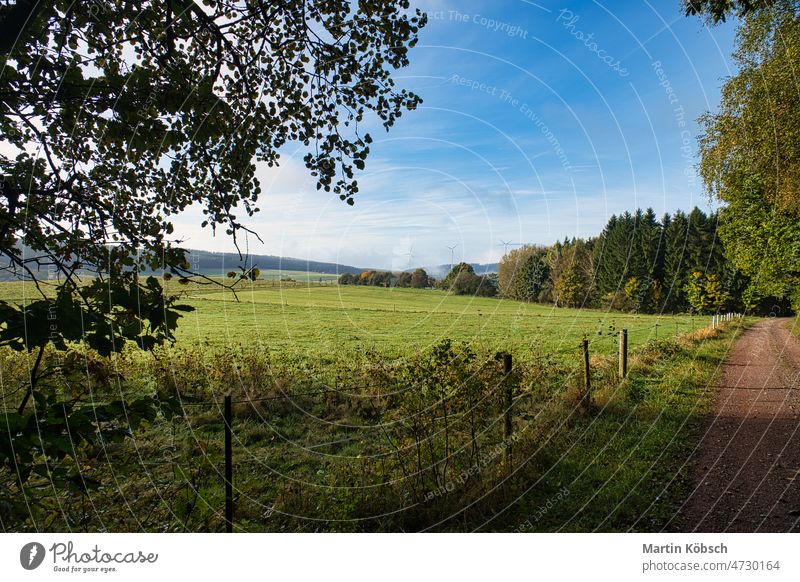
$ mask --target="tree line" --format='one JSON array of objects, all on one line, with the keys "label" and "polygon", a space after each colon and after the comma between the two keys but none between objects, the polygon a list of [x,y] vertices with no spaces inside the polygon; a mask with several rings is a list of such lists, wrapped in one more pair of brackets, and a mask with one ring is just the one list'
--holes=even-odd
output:
[{"label": "tree line", "polygon": [[411,272],[396,273],[389,271],[366,270],[359,274],[344,273],[339,276],[338,283],[342,285],[353,285],[426,289],[434,289],[444,290],[457,295],[469,295],[485,297],[494,297],[498,295],[497,274],[477,275],[470,264],[462,262],[453,266],[448,274],[444,279],[438,280],[431,276],[422,268],[418,268]]},{"label": "tree line", "polygon": [[445,278],[437,281],[420,267],[413,272],[396,273],[371,270],[356,274],[344,273],[339,278],[339,284],[445,290],[453,294],[503,298],[575,308],[586,307],[645,313],[682,312],[708,314],[734,310],[761,313],[770,312],[777,304],[782,310],[790,307],[785,295],[768,292],[760,281],[741,271],[731,257],[728,241],[721,235],[726,230],[725,213],[715,212],[708,214],[696,207],[688,213],[679,210],[672,214],[666,213],[659,219],[651,208],[612,216],[599,235],[586,239],[568,238],[548,246],[526,245],[508,252],[500,262],[497,274],[477,275],[471,265],[462,262],[453,266]]},{"label": "tree line", "polygon": [[388,271],[382,271],[370,270],[364,271],[359,274],[348,273],[344,273],[339,276],[338,283],[341,285],[361,285],[366,286],[389,287],[414,288],[418,289],[433,288],[436,282],[434,278],[429,276],[425,270],[419,267],[412,272],[395,273]]},{"label": "tree line", "polygon": [[728,258],[724,244],[719,236],[720,216],[716,211],[708,215],[697,207],[688,213],[680,211],[657,218],[652,209],[612,216],[601,233],[590,239],[567,239],[548,246],[527,245],[506,254],[499,264],[499,295],[513,299],[555,304],[564,307],[595,307],[635,312],[679,312],[712,313],[729,310],[762,310],[775,303],[776,297],[763,297],[749,277],[739,271]]}]

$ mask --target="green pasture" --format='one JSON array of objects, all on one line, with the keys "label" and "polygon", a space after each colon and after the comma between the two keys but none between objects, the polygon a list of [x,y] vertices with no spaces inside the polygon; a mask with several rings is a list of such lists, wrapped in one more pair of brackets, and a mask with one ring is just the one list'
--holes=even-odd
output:
[{"label": "green pasture", "polygon": [[[183,302],[196,308],[179,322],[177,335],[179,347],[210,349],[230,347],[254,347],[273,353],[291,352],[295,355],[322,359],[373,350],[391,357],[399,357],[424,350],[444,338],[471,343],[478,347],[509,350],[519,354],[573,356],[581,339],[589,337],[593,353],[610,354],[614,352],[619,330],[628,329],[630,347],[634,349],[652,339],[665,338],[707,326],[710,318],[685,315],[655,315],[629,314],[591,309],[566,309],[509,300],[451,295],[442,291],[269,281],[242,282],[233,293],[218,286],[194,281],[181,286],[173,280],[168,285],[169,291],[181,293]],[[20,303],[36,298],[31,284],[0,283],[0,298]]]},{"label": "green pasture", "polygon": [[496,349],[510,349],[522,353],[574,354],[582,337],[589,337],[594,352],[613,352],[619,329],[628,328],[630,346],[635,347],[657,337],[663,338],[709,325],[707,317],[642,315],[594,310],[564,309],[509,300],[455,296],[442,291],[348,286],[279,286],[244,289],[235,296],[226,292],[187,292],[185,302],[197,308],[179,323],[178,343],[217,346],[255,345],[269,351],[299,350],[307,355],[341,353],[370,349],[397,356],[426,349],[445,337]]},{"label": "green pasture", "polygon": [[[259,275],[261,279],[267,282],[278,281],[294,281],[310,283],[331,283],[337,280],[339,275],[332,273],[322,273],[302,271],[297,271],[274,269],[262,269]],[[218,274],[210,272],[205,274],[213,277]]]}]

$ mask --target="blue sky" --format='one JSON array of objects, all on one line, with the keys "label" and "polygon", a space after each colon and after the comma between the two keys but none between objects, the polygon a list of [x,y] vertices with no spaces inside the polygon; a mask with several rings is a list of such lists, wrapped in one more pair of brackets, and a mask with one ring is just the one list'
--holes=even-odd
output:
[{"label": "blue sky", "polygon": [[[248,223],[265,240],[263,245],[250,239],[250,251],[390,269],[451,262],[449,246],[456,245],[455,261],[488,262],[500,259],[504,241],[548,244],[565,237],[597,235],[610,215],[651,206],[659,213],[712,205],[696,174],[697,116],[716,109],[723,79],[731,74],[735,22],[708,29],[700,19],[683,17],[679,1],[462,1],[426,0],[415,3],[429,13],[429,22],[411,56],[411,66],[396,73],[397,82],[423,96],[423,107],[402,117],[388,135],[375,124],[371,131],[375,140],[365,171],[358,176],[360,189],[354,208],[317,189],[301,164],[302,150],[287,149],[279,169],[259,168],[264,190],[260,214]],[[185,246],[213,250],[231,250],[230,240],[199,229],[197,216],[192,212],[180,220],[178,232],[186,238]]]}]

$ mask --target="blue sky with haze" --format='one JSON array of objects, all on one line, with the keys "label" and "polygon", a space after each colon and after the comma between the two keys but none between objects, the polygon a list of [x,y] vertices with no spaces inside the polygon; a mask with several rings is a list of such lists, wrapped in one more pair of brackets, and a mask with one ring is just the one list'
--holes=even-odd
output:
[{"label": "blue sky with haze", "polygon": [[[429,22],[411,56],[411,66],[396,73],[397,82],[423,96],[423,107],[402,117],[388,135],[375,124],[369,128],[375,140],[364,172],[359,175],[360,192],[353,208],[318,190],[300,162],[303,151],[287,149],[279,169],[259,168],[264,190],[260,214],[247,223],[265,240],[263,245],[250,239],[250,252],[339,262],[359,266],[397,269],[450,262],[449,246],[456,245],[455,261],[488,262],[498,260],[503,252],[502,241],[548,244],[565,237],[597,235],[611,214],[652,206],[658,214],[698,206],[707,210],[712,206],[695,172],[697,116],[718,106],[720,85],[732,72],[734,22],[709,29],[700,19],[683,17],[679,0],[538,2],[519,0],[454,2],[426,0],[415,3],[429,13]],[[198,212],[180,218],[179,231],[187,247],[231,251],[231,241],[199,228]]]}]

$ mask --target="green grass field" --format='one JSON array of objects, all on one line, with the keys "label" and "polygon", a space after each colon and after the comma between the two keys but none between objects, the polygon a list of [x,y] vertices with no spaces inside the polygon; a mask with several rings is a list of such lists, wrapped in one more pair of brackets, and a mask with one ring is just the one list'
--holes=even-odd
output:
[{"label": "green grass field", "polygon": [[664,338],[708,325],[706,317],[637,315],[595,310],[562,309],[507,300],[458,296],[431,290],[395,289],[349,286],[300,286],[296,287],[258,287],[240,291],[236,300],[231,293],[187,291],[186,302],[197,309],[181,321],[178,334],[180,344],[219,347],[253,343],[267,351],[298,351],[311,356],[374,349],[390,356],[398,356],[426,349],[444,338],[471,343],[492,349],[509,349],[521,354],[574,354],[577,345],[584,336],[590,339],[593,350],[603,354],[613,351],[619,329],[628,328],[630,346],[635,347],[657,337]]},{"label": "green grass field", "polygon": [[[338,275],[334,273],[322,273],[302,271],[281,270],[273,269],[264,269],[260,271],[260,278],[265,281],[285,281],[290,280],[309,283],[330,283],[338,280]],[[210,272],[205,274],[213,277],[214,273]]]},{"label": "green grass field", "polygon": [[[46,500],[37,516],[13,522],[13,530],[134,531],[221,531],[224,487],[219,474],[222,458],[221,396],[232,390],[237,529],[248,531],[607,531],[681,529],[676,510],[690,485],[687,475],[713,392],[714,375],[748,318],[710,331],[707,317],[637,315],[595,310],[570,310],[504,300],[453,296],[437,291],[256,281],[243,286],[236,294],[192,282],[182,286],[172,281],[168,287],[197,309],[180,321],[176,346],[149,357],[131,350],[109,362],[75,360],[75,375],[94,386],[113,380],[99,398],[148,394],[179,395],[186,407],[178,417],[161,418],[134,433],[134,438],[97,449],[81,471],[103,486],[88,496],[64,495]],[[16,406],[28,370],[25,355],[0,351],[3,397]],[[503,395],[507,381],[513,386],[514,476],[506,479]],[[630,374],[624,381],[617,376],[616,341],[620,328],[629,329]],[[584,336],[592,342],[592,393],[586,401],[578,344]],[[23,303],[33,290],[18,283],[0,283],[0,298]],[[493,353],[503,349],[514,354],[514,373],[507,379]],[[448,338],[472,347],[441,343]]]},{"label": "green grass field", "polygon": [[[426,349],[444,338],[472,343],[492,349],[512,349],[537,355],[574,353],[575,346],[584,337],[588,337],[594,349],[603,353],[613,350],[619,329],[628,328],[631,348],[653,339],[667,337],[708,326],[708,317],[627,314],[589,309],[565,309],[501,299],[458,296],[435,290],[394,289],[328,284],[288,283],[260,280],[255,283],[243,282],[235,295],[216,286],[191,283],[183,286],[170,282],[168,290],[182,293],[182,302],[194,306],[196,311],[185,315],[179,324],[178,343],[183,347],[236,347],[240,345],[253,345],[268,351],[298,351],[310,356],[373,349],[393,357]],[[36,297],[31,285],[15,282],[0,283],[0,299],[21,303]]]},{"label": "green grass field", "polygon": [[[619,329],[628,329],[631,349],[653,339],[669,337],[707,326],[709,318],[684,315],[642,315],[587,309],[566,309],[502,299],[455,296],[442,291],[310,284],[302,282],[279,283],[268,280],[240,283],[236,295],[217,286],[193,282],[179,286],[174,280],[167,285],[170,292],[182,294],[182,302],[197,308],[179,322],[177,337],[180,348],[216,348],[254,346],[267,352],[284,353],[322,359],[373,350],[390,357],[399,357],[424,350],[446,338],[484,348],[509,350],[519,354],[573,356],[581,339],[588,337],[594,353],[609,354],[615,350]],[[0,283],[0,298],[21,303],[34,297],[34,289],[27,283]]]}]

